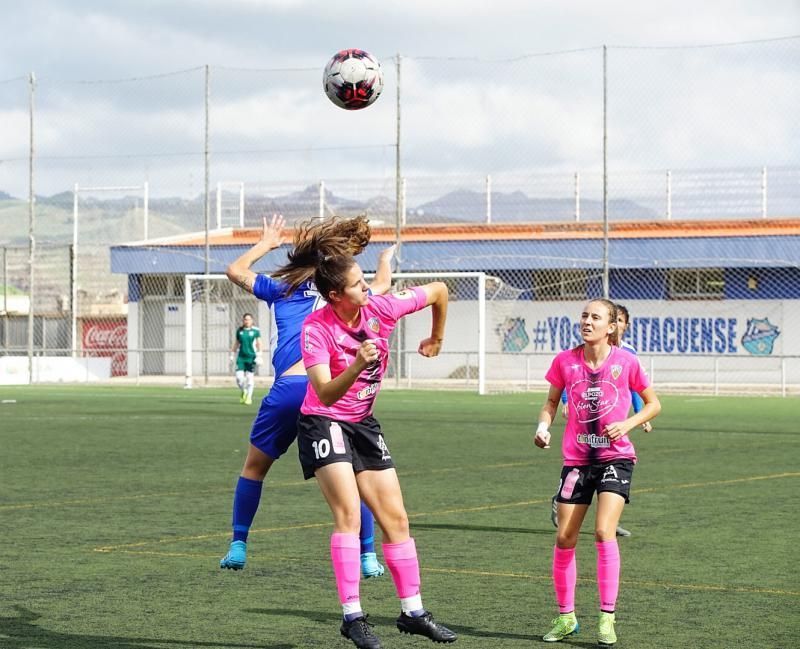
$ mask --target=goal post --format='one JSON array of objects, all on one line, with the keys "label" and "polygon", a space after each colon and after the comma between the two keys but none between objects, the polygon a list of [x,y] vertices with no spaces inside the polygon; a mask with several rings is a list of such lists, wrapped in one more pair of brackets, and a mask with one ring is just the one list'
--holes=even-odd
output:
[{"label": "goal post", "polygon": [[[482,272],[456,272],[452,273],[395,273],[392,278],[393,290],[434,281],[445,281],[450,292],[444,349],[438,358],[413,361],[419,341],[430,335],[430,313],[424,310],[401,319],[390,341],[392,360],[386,382],[391,386],[392,376],[396,387],[428,388],[445,386],[477,389],[479,394],[486,394],[486,274]],[[225,374],[212,369],[223,367],[228,359],[219,360],[219,355],[227,352],[231,343],[230,330],[241,315],[239,311],[250,310],[256,317],[256,324],[262,329],[262,340],[266,340],[265,332],[272,332],[271,316],[265,304],[232,284],[224,274],[190,274],[184,276],[183,330],[184,348],[185,388],[193,388],[196,367],[211,368],[211,374]],[[208,295],[209,311],[215,315],[207,320],[209,329],[216,327],[214,335],[202,335],[202,312],[197,307]],[[227,349],[222,345],[223,333],[227,335]],[[203,349],[202,341],[210,341],[209,349]]]}]

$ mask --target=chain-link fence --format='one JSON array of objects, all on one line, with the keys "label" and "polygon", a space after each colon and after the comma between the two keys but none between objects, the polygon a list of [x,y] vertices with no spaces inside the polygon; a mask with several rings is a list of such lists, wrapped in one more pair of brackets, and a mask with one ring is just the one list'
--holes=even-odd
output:
[{"label": "chain-link fence", "polygon": [[[220,272],[258,238],[254,231],[263,216],[280,211],[291,225],[314,216],[367,214],[375,227],[376,241],[364,255],[364,269],[373,271],[377,249],[393,241],[400,243],[397,270],[408,273],[486,273],[485,377],[525,386],[535,385],[549,356],[576,341],[575,325],[582,301],[603,294],[632,308],[631,337],[661,383],[790,391],[800,385],[800,348],[782,333],[800,305],[800,129],[798,125],[800,38],[693,48],[596,48],[502,60],[384,56],[384,95],[368,110],[349,112],[333,107],[321,91],[321,69],[235,69],[207,66],[150,77],[114,80],[34,79],[32,75],[0,82],[0,111],[4,123],[0,152],[1,262],[0,373],[5,381],[102,380],[113,377],[180,376],[184,373],[184,275]],[[204,311],[192,343],[204,375],[226,374],[207,354],[253,305],[237,303],[232,294],[205,304],[228,304],[227,316]],[[471,342],[447,351],[465,356],[462,380],[473,381]],[[415,362],[400,362],[397,384],[414,384]],[[278,265],[284,253],[274,253],[256,268],[267,272]],[[475,291],[465,291],[455,299],[473,300]]]}]

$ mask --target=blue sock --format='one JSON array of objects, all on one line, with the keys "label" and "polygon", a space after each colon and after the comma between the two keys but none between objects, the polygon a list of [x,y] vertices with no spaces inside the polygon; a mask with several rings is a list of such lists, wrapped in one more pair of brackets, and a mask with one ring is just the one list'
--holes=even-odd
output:
[{"label": "blue sock", "polygon": [[234,495],[232,527],[233,525],[233,541],[247,541],[248,533],[257,510],[259,506],[263,482],[248,479],[240,476],[237,483]]},{"label": "blue sock", "polygon": [[362,500],[361,505],[361,514],[360,543],[360,550],[361,554],[369,552],[375,552],[374,543],[374,516]]}]

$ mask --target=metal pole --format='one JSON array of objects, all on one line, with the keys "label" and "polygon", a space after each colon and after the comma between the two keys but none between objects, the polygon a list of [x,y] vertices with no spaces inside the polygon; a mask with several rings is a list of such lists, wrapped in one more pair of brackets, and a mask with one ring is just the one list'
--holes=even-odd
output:
[{"label": "metal pole", "polygon": [[143,210],[144,232],[144,239],[146,242],[149,238],[149,182],[145,180],[143,187]]},{"label": "metal pole", "polygon": [[[209,192],[210,172],[209,110],[210,100],[210,65],[205,65],[205,84],[204,113],[205,117],[204,130],[204,212],[205,222],[204,257],[204,274],[208,276],[210,272],[210,244],[209,239],[210,217],[210,196]],[[204,282],[204,305],[202,321],[203,333],[203,349],[204,383],[208,386],[209,378],[208,357],[209,281],[207,277]]]},{"label": "metal pole", "polygon": [[3,313],[4,317],[3,338],[3,347],[6,352],[8,351],[8,329],[9,325],[8,316],[8,258],[7,260],[8,251],[6,247],[3,247]]},{"label": "metal pole", "polygon": [[395,235],[397,248],[395,255],[395,272],[400,272],[401,268],[401,211],[402,189],[401,145],[401,73],[402,57],[398,52],[396,60],[397,84],[396,111],[396,207],[396,222]]},{"label": "metal pole", "polygon": [[767,218],[767,167],[763,165],[761,173],[761,218]]},{"label": "metal pole", "polygon": [[672,215],[672,192],[671,175],[671,171],[667,169],[666,176],[666,219],[671,221]]},{"label": "metal pole", "polygon": [[[401,76],[402,56],[397,52],[396,59],[396,146],[396,167],[395,174],[396,194],[395,239],[396,248],[395,257],[395,272],[400,272],[402,259],[401,240],[401,232],[403,182],[401,160]],[[395,388],[399,388],[400,376],[402,369],[401,365],[402,359],[400,350],[403,338],[404,328],[400,326],[395,335]]]},{"label": "metal pole", "polygon": [[244,221],[245,199],[245,187],[244,182],[240,182],[239,205],[239,227],[244,229]]},{"label": "metal pole", "polygon": [[485,289],[486,285],[486,277],[485,273],[481,273],[478,277],[478,306],[479,316],[477,325],[478,341],[478,391],[479,395],[486,395],[486,293]]},{"label": "metal pole", "polygon": [[492,220],[492,203],[491,199],[492,189],[492,182],[491,175],[487,175],[485,180],[486,186],[486,223],[490,224]]},{"label": "metal pole", "polygon": [[77,357],[77,316],[78,306],[77,302],[78,296],[77,290],[78,254],[78,240],[79,198],[80,187],[76,182],[73,189],[73,228],[72,245],[70,249],[70,308],[71,330],[71,346],[73,359]]},{"label": "metal pole", "polygon": [[407,222],[407,183],[405,177],[401,179],[401,200],[402,204],[401,209],[401,225],[405,226]]},{"label": "metal pole", "polygon": [[575,172],[574,177],[574,189],[575,209],[574,213],[576,222],[580,222],[580,176],[579,172]]},{"label": "metal pole", "polygon": [[602,268],[603,294],[604,298],[609,299],[609,237],[608,208],[608,176],[607,111],[607,47],[605,44],[603,47],[603,251]]},{"label": "metal pole", "polygon": [[216,219],[217,229],[221,229],[221,221],[222,203],[221,199],[222,193],[221,183],[219,181],[216,186]]},{"label": "metal pole", "polygon": [[29,292],[28,327],[28,360],[29,384],[33,383],[34,313],[34,271],[35,249],[35,204],[34,181],[34,119],[35,77],[32,71],[29,76],[29,211]]}]

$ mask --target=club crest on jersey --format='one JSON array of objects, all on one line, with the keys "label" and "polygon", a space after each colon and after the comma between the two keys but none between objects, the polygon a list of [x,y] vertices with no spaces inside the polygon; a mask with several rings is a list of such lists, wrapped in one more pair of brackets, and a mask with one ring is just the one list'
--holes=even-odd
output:
[{"label": "club crest on jersey", "polygon": [[615,364],[610,367],[612,377],[616,380],[621,374],[623,369],[621,365]]},{"label": "club crest on jersey", "polygon": [[394,293],[393,296],[398,299],[410,299],[414,297],[414,292],[409,289],[405,289],[397,293]]},{"label": "club crest on jersey", "polygon": [[367,327],[372,331],[376,333],[380,333],[380,320],[376,317],[371,317],[367,322]]}]

